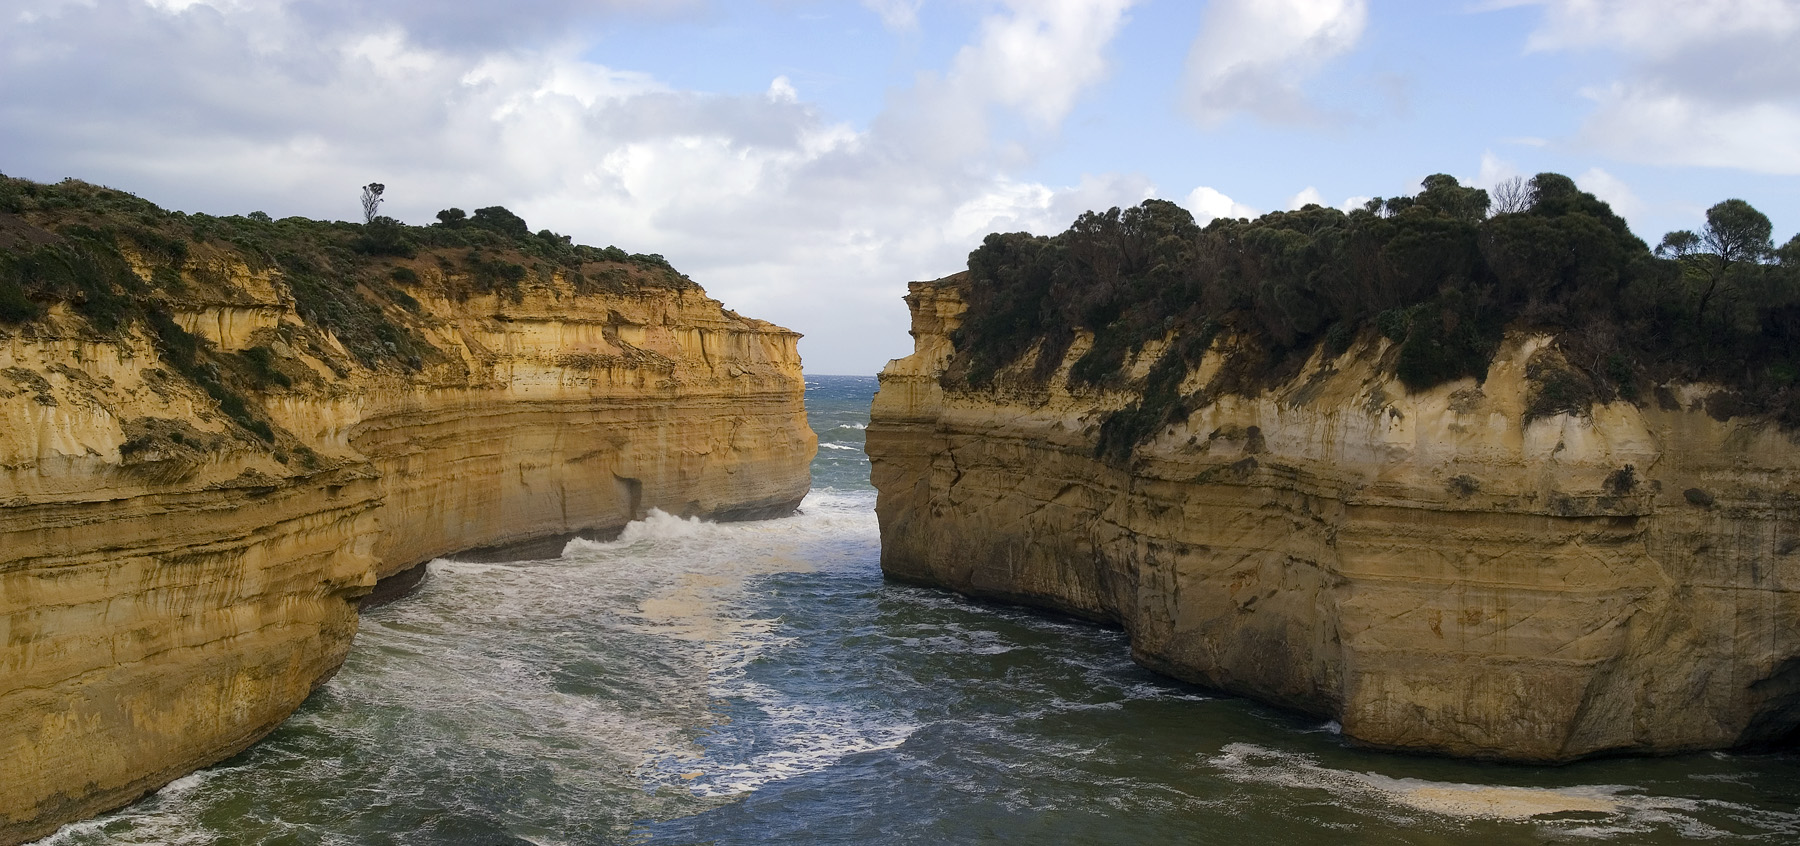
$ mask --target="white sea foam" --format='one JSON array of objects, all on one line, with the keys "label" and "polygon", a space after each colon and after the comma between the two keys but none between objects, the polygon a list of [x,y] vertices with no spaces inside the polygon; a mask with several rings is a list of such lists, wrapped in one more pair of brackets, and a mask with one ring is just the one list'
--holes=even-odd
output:
[{"label": "white sea foam", "polygon": [[614,544],[618,546],[626,546],[640,542],[676,539],[691,539],[708,531],[708,527],[715,525],[694,517],[684,519],[652,508],[645,519],[628,524]]},{"label": "white sea foam", "polygon": [[[100,842],[131,844],[157,844],[161,846],[193,846],[215,843],[215,838],[205,831],[197,831],[183,815],[150,815],[134,814],[127,810],[65,825],[52,834],[36,842],[33,846],[62,846]],[[218,767],[198,771],[171,782],[142,803],[139,807],[161,808],[180,807],[182,799],[230,769]],[[113,832],[108,830],[118,826],[122,819],[130,819],[129,831]]]},{"label": "white sea foam", "polygon": [[1728,833],[1698,818],[1702,810],[1721,813],[1768,830],[1793,831],[1800,818],[1717,801],[1643,794],[1640,788],[1617,785],[1578,785],[1563,787],[1535,787],[1447,782],[1386,776],[1322,766],[1313,756],[1274,750],[1248,743],[1232,743],[1204,762],[1221,771],[1226,778],[1241,782],[1331,793],[1339,799],[1387,807],[1391,813],[1421,812],[1445,817],[1533,822],[1571,836],[1603,839],[1667,828],[1687,838],[1725,837]]},{"label": "white sea foam", "polygon": [[[900,745],[914,727],[875,720],[850,709],[796,702],[747,678],[748,667],[765,653],[790,646],[776,620],[745,611],[747,578],[812,569],[806,544],[819,543],[872,556],[876,539],[872,491],[820,489],[809,494],[796,517],[779,521],[715,524],[654,511],[610,541],[572,540],[555,561],[492,565],[445,562],[435,590],[470,594],[466,602],[478,608],[467,622],[491,615],[494,626],[538,613],[552,594],[558,605],[613,607],[625,629],[681,643],[692,677],[663,677],[657,694],[695,704],[687,729],[675,724],[633,724],[612,713],[593,710],[580,696],[557,702],[542,668],[489,657],[471,675],[483,677],[492,693],[548,706],[534,711],[567,708],[561,715],[540,714],[551,734],[581,733],[574,724],[583,722],[609,750],[626,754],[639,749],[638,777],[646,784],[679,784],[697,798],[726,797],[753,791],[770,782],[826,769],[846,756]],[[716,702],[748,704],[759,716],[720,724],[713,709]],[[684,736],[708,724],[707,741],[697,745]],[[470,701],[452,707],[479,709],[481,703]],[[481,743],[506,744],[503,737]]]},{"label": "white sea foam", "polygon": [[999,655],[1015,651],[1019,647],[997,632],[982,630],[967,630],[957,626],[943,626],[941,632],[927,637],[915,637],[911,636],[899,638],[899,643],[910,649],[937,654]]},{"label": "white sea foam", "polygon": [[[852,720],[793,716],[743,728],[761,730],[758,758],[707,760],[708,750],[692,742],[694,731],[710,726],[713,733],[738,731],[737,724],[718,725],[714,702],[745,699],[744,669],[761,654],[791,643],[778,632],[778,621],[743,609],[747,579],[773,573],[806,570],[814,565],[799,546],[812,541],[875,538],[869,493],[825,490],[807,497],[800,516],[782,521],[717,524],[656,512],[629,525],[615,541],[570,541],[560,559],[523,565],[448,566],[436,590],[468,593],[467,600],[446,599],[476,607],[471,623],[490,614],[495,627],[543,615],[545,607],[600,610],[613,615],[613,626],[672,643],[649,656],[657,665],[623,673],[629,678],[656,679],[654,694],[667,718],[627,720],[612,703],[557,693],[544,668],[486,655],[468,675],[484,679],[485,696],[514,697],[515,706],[541,722],[536,731],[518,732],[520,748],[495,750],[528,760],[543,737],[593,736],[596,747],[623,758],[624,770],[642,783],[678,781],[698,797],[733,796],[777,779],[826,766],[845,755],[891,742],[888,735],[868,732]],[[689,781],[669,774],[703,760],[709,775]],[[477,740],[482,745],[511,746],[510,732]],[[481,713],[482,702],[445,703]]]},{"label": "white sea foam", "polygon": [[[752,792],[769,784],[827,770],[851,755],[900,747],[918,728],[915,724],[891,723],[845,708],[784,701],[759,685],[725,686],[718,694],[751,699],[760,714],[756,720],[738,720],[718,731],[697,755],[671,756],[650,763],[643,772],[648,784],[682,784],[696,796],[711,798],[730,797]],[[754,742],[746,743],[730,734],[737,732],[755,733]],[[744,747],[757,750],[746,758],[733,754]]]},{"label": "white sea foam", "polygon": [[564,559],[578,558],[587,553],[618,550],[648,542],[691,539],[702,535],[717,525],[703,520],[698,517],[682,518],[652,507],[644,519],[628,523],[617,538],[609,541],[596,541],[583,538],[572,539],[565,545],[562,555]]},{"label": "white sea foam", "polygon": [[1163,700],[1197,702],[1211,701],[1214,697],[1186,691],[1166,682],[1146,682],[1126,686],[1123,691],[1127,700]]},{"label": "white sea foam", "polygon": [[[438,561],[421,594],[367,615],[347,668],[295,719],[300,737],[257,747],[253,764],[197,772],[125,812],[64,828],[47,842],[62,846],[230,843],[215,829],[221,810],[250,797],[335,796],[343,784],[401,807],[421,793],[454,794],[459,778],[420,783],[446,770],[477,780],[494,771],[495,762],[530,762],[504,778],[544,778],[544,787],[497,808],[452,795],[461,806],[529,822],[528,830],[597,830],[592,809],[629,821],[685,815],[789,780],[824,773],[860,755],[904,746],[919,731],[914,714],[797,690],[760,673],[791,660],[799,644],[766,595],[797,583],[778,574],[818,567],[834,578],[841,560],[872,571],[879,544],[871,490],[819,488],[806,498],[797,517],[774,521],[716,524],[655,512],[609,542],[572,541],[557,559],[503,564]],[[1559,837],[1618,838],[1649,831],[1715,837],[1728,825],[1776,835],[1800,833],[1800,819],[1757,809],[1609,785],[1537,788],[1404,779],[1329,767],[1310,757],[1234,743],[1204,762],[1226,779],[1277,787],[1259,794],[1323,790],[1377,825],[1429,819],[1510,821],[1544,827]],[[898,648],[975,656],[1044,649],[1096,695],[1067,694],[1071,687],[1014,678],[1009,694],[1042,712],[1118,709],[1125,700],[1206,698],[1131,670],[1119,635],[1076,622],[990,608],[995,618],[1051,637],[1045,647],[975,624],[929,622],[881,635]],[[1021,778],[989,786],[995,805],[1024,813],[1056,800],[1034,786],[1067,777],[1107,749],[1041,737],[1023,754],[1011,720],[994,722],[991,749],[962,751]],[[298,822],[256,821],[297,842],[355,843],[355,836],[306,830]],[[916,609],[961,612],[967,603],[950,595],[895,587]],[[1120,781],[1095,800],[1124,811],[1122,796],[1144,809],[1146,785]],[[334,757],[319,749],[399,750]],[[1160,801],[1175,809],[1192,807],[1185,793]],[[1117,650],[1087,648],[1111,638]]]},{"label": "white sea foam", "polygon": [[829,442],[822,442],[818,444],[820,448],[833,450],[863,452],[863,447],[855,445],[844,444]]}]

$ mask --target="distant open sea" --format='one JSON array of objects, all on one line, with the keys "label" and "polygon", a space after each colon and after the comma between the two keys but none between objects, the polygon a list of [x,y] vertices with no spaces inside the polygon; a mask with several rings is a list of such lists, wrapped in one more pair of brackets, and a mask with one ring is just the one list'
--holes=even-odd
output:
[{"label": "distant open sea", "polygon": [[49,844],[965,844],[1287,844],[1800,843],[1800,756],[1720,754],[1598,761],[1557,768],[1513,767],[1358,751],[1331,726],[1160,678],[1130,663],[1125,635],[1083,623],[883,582],[864,440],[874,377],[807,377],[808,415],[822,442],[803,512],[782,520],[720,525],[654,515],[611,543],[571,542],[559,558],[502,564],[438,561],[418,594],[368,613],[345,667],[272,736],[235,758],[181,780],[128,809],[63,828]]}]

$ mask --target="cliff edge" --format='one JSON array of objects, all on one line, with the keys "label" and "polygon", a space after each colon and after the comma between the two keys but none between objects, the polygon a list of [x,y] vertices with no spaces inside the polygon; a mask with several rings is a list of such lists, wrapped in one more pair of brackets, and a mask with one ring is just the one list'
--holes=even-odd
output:
[{"label": "cliff edge", "polygon": [[979,386],[949,377],[972,283],[969,273],[910,286],[915,353],[883,371],[867,438],[882,539],[882,568],[889,576],[1123,625],[1137,661],[1157,671],[1337,721],[1347,736],[1376,747],[1515,761],[1559,762],[1606,753],[1667,753],[1778,742],[1800,729],[1800,446],[1768,415],[1735,416],[1720,407],[1718,386],[1666,383],[1642,406],[1622,399],[1543,414],[1541,374],[1561,353],[1550,335],[1507,332],[1483,374],[1410,391],[1395,374],[1396,343],[1367,330],[1334,355],[1322,345],[1286,376],[1252,390],[1213,391],[1254,348],[1255,340],[1221,331],[1178,373],[1178,395],[1189,397],[1121,459],[1104,448],[1106,422],[1143,404],[1150,373],[1180,338],[1153,341],[1124,359],[1121,380],[1097,388],[1069,377],[1096,339],[1082,330],[1048,363],[1041,343]]},{"label": "cliff edge", "polygon": [[77,182],[41,185],[0,177],[0,640],[0,843],[16,843],[130,800],[243,749],[275,727],[342,663],[355,631],[357,604],[380,580],[457,551],[616,528],[652,509],[729,519],[785,515],[805,496],[816,439],[805,422],[797,333],[728,311],[659,258],[577,246],[547,230],[534,235],[502,208],[445,216],[438,227],[407,227],[384,218],[367,225],[169,213],[130,196]]}]

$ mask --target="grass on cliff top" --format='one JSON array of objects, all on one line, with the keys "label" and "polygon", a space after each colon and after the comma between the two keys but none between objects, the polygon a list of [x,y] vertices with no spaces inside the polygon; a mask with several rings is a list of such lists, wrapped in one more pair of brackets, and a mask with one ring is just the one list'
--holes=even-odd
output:
[{"label": "grass on cliff top", "polygon": [[[520,301],[527,287],[562,280],[580,294],[698,287],[661,257],[582,245],[546,229],[533,234],[523,220],[500,206],[478,209],[472,217],[450,208],[432,226],[410,226],[384,216],[366,224],[271,217],[260,212],[226,217],[168,211],[134,195],[72,179],[47,185],[0,175],[0,331],[28,329],[57,304],[66,304],[96,335],[107,336],[141,324],[155,337],[166,363],[213,397],[230,418],[265,442],[274,435],[249,397],[318,377],[305,367],[283,368],[270,350],[281,344],[305,346],[344,376],[352,362],[340,362],[321,332],[328,331],[362,368],[414,372],[440,355],[420,330],[430,324],[419,299],[430,296],[462,301],[480,294]],[[238,260],[255,272],[269,271],[276,286],[287,290],[306,326],[282,328],[240,355],[223,354],[185,332],[171,317],[176,312],[243,301],[226,272]],[[146,279],[128,257],[148,267]]]},{"label": "grass on cliff top", "polygon": [[[365,225],[291,217],[277,220],[259,212],[226,217],[167,211],[131,194],[73,180],[48,185],[0,176],[0,323],[17,324],[34,320],[52,303],[68,302],[102,333],[143,317],[145,302],[228,303],[234,296],[209,259],[233,255],[254,270],[274,270],[290,291],[303,319],[331,331],[367,368],[393,364],[415,367],[429,351],[411,327],[421,310],[418,295],[433,294],[460,301],[483,293],[519,301],[525,286],[561,277],[580,294],[697,287],[660,256],[573,244],[571,238],[546,230],[532,233],[523,220],[500,207],[479,208],[474,218],[450,208],[432,226],[410,226],[383,216]],[[122,251],[140,256],[153,267],[150,280],[130,278]],[[442,280],[437,290],[424,291],[426,278]]]},{"label": "grass on cliff top", "polygon": [[[1390,338],[1396,351],[1384,362],[1410,391],[1484,374],[1508,329],[1530,329],[1553,334],[1559,365],[1535,367],[1534,413],[1581,412],[1595,401],[1650,399],[1650,386],[1681,380],[1722,383],[1730,397],[1717,414],[1765,414],[1792,428],[1800,419],[1800,235],[1775,250],[1767,218],[1737,199],[1713,207],[1705,231],[1671,233],[1654,252],[1603,202],[1559,174],[1508,185],[1499,203],[1445,175],[1429,177],[1418,196],[1374,200],[1348,213],[1315,205],[1249,220],[1218,219],[1202,229],[1185,209],[1164,200],[1082,216],[1058,236],[992,233],[969,257],[964,292],[968,307],[944,381],[952,389],[989,388],[1005,371],[1017,387],[1041,387],[1053,375],[1079,331],[1093,332],[1094,345],[1071,366],[1072,388],[1137,390],[1143,398],[1104,421],[1096,453],[1120,461],[1157,431],[1220,393],[1253,393],[1291,378],[1315,351],[1341,354],[1360,336]],[[1221,331],[1247,340],[1215,382],[1184,397],[1176,388]],[[1140,384],[1129,384],[1126,365],[1146,343],[1172,336],[1175,340]],[[1014,367],[1035,349],[1034,367]]]}]

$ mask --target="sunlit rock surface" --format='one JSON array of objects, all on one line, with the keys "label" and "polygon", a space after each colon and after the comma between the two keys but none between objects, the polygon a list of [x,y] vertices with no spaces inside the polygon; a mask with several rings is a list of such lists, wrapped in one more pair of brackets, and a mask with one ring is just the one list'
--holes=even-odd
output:
[{"label": "sunlit rock surface", "polygon": [[255,271],[223,250],[197,249],[182,272],[206,277],[170,303],[177,324],[228,352],[258,345],[273,350],[272,368],[297,377],[253,397],[276,430],[268,442],[232,423],[207,393],[170,370],[141,324],[110,337],[95,333],[61,305],[26,327],[0,327],[0,843],[15,843],[129,800],[244,748],[273,728],[342,662],[355,631],[357,602],[379,579],[450,552],[618,527],[652,508],[723,519],[790,513],[807,491],[816,438],[805,423],[796,333],[727,311],[694,286],[578,294],[561,274],[529,280],[517,295],[454,296],[445,267],[418,260],[417,314],[396,314],[435,348],[417,368],[363,366],[332,334],[301,319],[278,271]]},{"label": "sunlit rock surface", "polygon": [[[1003,373],[992,390],[946,391],[940,384],[963,305],[954,277],[911,286],[915,353],[884,370],[868,436],[888,575],[1123,624],[1139,662],[1166,673],[1338,721],[1346,734],[1372,746],[1519,761],[1563,761],[1603,753],[1663,753],[1778,741],[1800,725],[1800,446],[1772,424],[1746,418],[1716,419],[1705,411],[1706,385],[1664,386],[1644,408],[1621,402],[1526,422],[1525,363],[1546,339],[1509,336],[1483,384],[1465,380],[1410,395],[1381,363],[1388,342],[1367,336],[1336,360],[1314,359],[1293,379],[1253,397],[1222,395],[1141,447],[1124,467],[1094,457],[1100,421],[1135,395],[1067,390],[1067,369],[1091,341],[1079,338],[1047,389],[1028,388]],[[1206,385],[1232,352],[1225,338],[1188,377],[1183,393]],[[1137,361],[1139,377],[1161,352],[1151,349]]]}]

